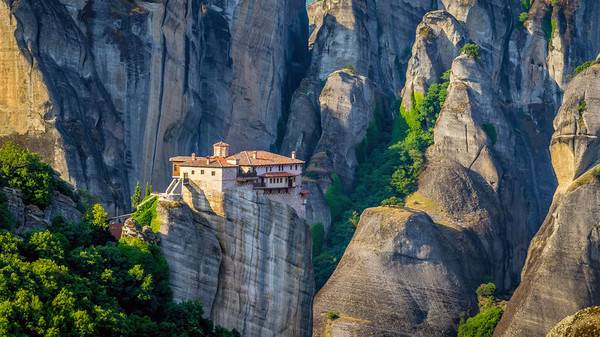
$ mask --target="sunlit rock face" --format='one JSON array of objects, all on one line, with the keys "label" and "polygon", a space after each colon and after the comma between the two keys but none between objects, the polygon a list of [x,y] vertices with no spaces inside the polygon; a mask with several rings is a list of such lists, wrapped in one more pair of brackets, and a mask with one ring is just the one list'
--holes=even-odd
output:
[{"label": "sunlit rock face", "polygon": [[[595,170],[600,161],[597,135],[600,128],[600,99],[598,87],[600,80],[600,66],[594,65],[575,77],[566,87],[563,103],[554,121],[555,130],[550,148],[553,164],[559,183],[552,206],[542,226],[530,245],[521,283],[506,307],[506,311],[496,331],[495,336],[545,335],[564,318],[600,302],[600,258],[597,251],[600,246],[600,235],[597,216],[600,211],[600,187]],[[585,109],[581,109],[583,100],[587,104]]]},{"label": "sunlit rock face", "polygon": [[183,195],[187,203],[159,201],[157,212],[162,221],[160,229],[161,250],[170,267],[170,283],[176,301],[198,300],[202,302],[206,316],[228,329],[235,328],[245,336],[311,336],[312,326],[312,305],[314,294],[314,281],[311,260],[312,249],[310,232],[306,223],[291,207],[262,196],[257,196],[251,188],[242,188],[220,194],[205,194],[197,189]]},{"label": "sunlit rock face", "polygon": [[137,180],[150,181],[157,190],[166,187],[169,177],[168,160],[171,156],[190,153],[207,154],[212,142],[226,140],[234,150],[267,149],[275,142],[277,120],[304,70],[307,57],[307,27],[304,4],[297,1],[272,1],[256,6],[249,2],[226,1],[217,3],[182,0],[161,2],[87,1],[69,0],[31,3],[5,0],[0,7],[2,44],[0,55],[2,61],[1,82],[6,88],[0,96],[2,127],[0,137],[16,141],[39,153],[72,184],[101,195],[107,205],[129,208],[129,191]]}]

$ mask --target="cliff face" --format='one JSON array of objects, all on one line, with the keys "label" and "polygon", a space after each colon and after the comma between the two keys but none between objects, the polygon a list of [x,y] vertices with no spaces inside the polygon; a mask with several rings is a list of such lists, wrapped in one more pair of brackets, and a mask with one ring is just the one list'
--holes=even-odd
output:
[{"label": "cliff face", "polygon": [[[368,124],[376,114],[390,117],[394,114],[388,107],[402,89],[406,68],[414,38],[415,29],[426,12],[433,9],[433,2],[428,0],[410,1],[395,1],[381,0],[376,2],[365,0],[337,1],[329,0],[317,0],[308,5],[311,58],[311,63],[300,87],[294,92],[285,134],[281,148],[281,153],[287,153],[297,148],[302,150],[298,154],[310,163],[311,168],[319,174],[319,179],[310,183],[313,198],[309,198],[307,206],[307,219],[309,223],[322,222],[329,228],[330,218],[325,199],[317,196],[324,193],[331,184],[331,172],[326,168],[333,166],[347,192],[351,192],[356,164],[355,149],[365,136]],[[339,78],[345,73],[359,78],[360,88],[350,90]],[[349,105],[331,103],[337,99],[355,104],[350,120],[338,116],[349,115]],[[331,144],[332,136],[344,140],[344,144],[340,141],[338,145]],[[329,153],[333,161],[323,160],[323,153]]]},{"label": "cliff face", "polygon": [[166,186],[168,175],[169,156],[194,152],[205,155],[214,141],[222,139],[230,143],[233,150],[247,149],[249,143],[254,148],[268,149],[275,141],[277,120],[304,70],[307,57],[307,32],[304,3],[297,1],[272,1],[255,6],[253,2],[221,1],[86,1],[25,2],[6,0],[0,5],[2,45],[0,55],[2,62],[0,107],[2,114],[1,140],[12,139],[36,152],[61,172],[64,178],[78,187],[88,189],[103,196],[106,202],[124,207],[129,204],[129,186],[135,185],[135,180],[150,181],[159,189]]},{"label": "cliff face", "polygon": [[[551,144],[552,162],[560,184],[554,197],[554,201],[546,219],[531,243],[522,276],[522,281],[507,306],[506,311],[495,333],[500,336],[541,335],[548,333],[560,320],[600,301],[600,290],[597,286],[600,276],[598,249],[600,242],[600,233],[597,227],[600,198],[600,185],[594,169],[599,162],[597,135],[600,129],[600,92],[597,86],[600,81],[600,66],[594,65],[580,74],[567,86],[562,107],[554,121],[555,131]],[[586,104],[586,109],[578,109],[584,100]]]},{"label": "cliff face", "polygon": [[[333,275],[315,298],[314,312],[315,322],[314,336],[323,336],[326,329],[334,336],[452,336],[457,332],[447,328],[456,323],[457,314],[465,316],[474,310],[469,289],[477,286],[480,281],[478,275],[485,272],[484,257],[478,253],[484,248],[467,233],[456,228],[452,224],[435,221],[425,213],[408,208],[377,207],[364,211],[352,240]],[[329,311],[339,311],[340,319],[328,320],[327,315]],[[472,257],[479,259],[478,263],[468,265],[461,262]]]},{"label": "cliff face", "polygon": [[162,221],[160,229],[161,249],[170,267],[171,277],[170,281],[176,301],[191,300],[200,300],[207,315],[218,324],[230,328],[236,328],[245,336],[311,336],[312,326],[312,305],[314,293],[314,283],[311,259],[312,246],[308,227],[292,208],[264,197],[257,197],[251,189],[240,189],[218,195],[206,195],[195,190],[184,196],[198,212],[193,211],[185,203],[159,201],[157,212]]},{"label": "cliff face", "polygon": [[[519,28],[515,19],[523,9],[520,1],[442,1],[440,11],[428,13],[418,27],[406,75],[407,82],[403,97],[410,97],[412,91],[425,94],[429,85],[438,81],[444,70],[452,69],[445,103],[434,128],[434,144],[426,153],[427,165],[419,180],[417,193],[407,199],[406,207],[426,212],[433,221],[451,225],[456,235],[426,237],[425,242],[434,242],[450,246],[476,247],[478,253],[463,255],[459,252],[447,251],[469,267],[469,271],[453,269],[447,260],[442,263],[446,268],[427,270],[412,269],[410,278],[417,280],[437,280],[442,288],[424,288],[421,297],[400,296],[412,288],[398,281],[389,281],[396,287],[371,289],[362,279],[368,279],[371,271],[350,268],[343,260],[355,252],[355,240],[363,241],[362,251],[376,250],[379,246],[378,241],[366,242],[358,230],[334,275],[315,298],[315,334],[325,330],[327,325],[323,315],[336,308],[355,320],[373,321],[379,330],[394,330],[396,335],[426,334],[432,323],[426,320],[404,319],[399,330],[376,316],[386,317],[391,323],[397,310],[389,308],[374,314],[361,310],[336,289],[347,287],[357,293],[369,291],[369,298],[383,298],[398,295],[394,303],[405,315],[419,317],[420,310],[436,316],[438,309],[429,302],[441,291],[467,295],[448,295],[436,305],[445,308],[444,318],[436,322],[438,331],[453,331],[461,317],[476,305],[474,290],[485,276],[491,276],[500,289],[510,291],[519,284],[530,241],[543,221],[552,202],[552,195],[563,174],[560,170],[552,171],[553,162],[547,149],[554,129],[552,121],[562,101],[560,90],[568,73],[587,59],[595,59],[598,49],[596,31],[582,41],[590,41],[591,49],[568,36],[576,36],[584,25],[582,18],[596,12],[597,3],[589,1],[575,3],[557,2],[553,8],[550,2],[535,1],[529,12],[529,19]],[[336,336],[360,335],[361,327],[342,320],[329,326]],[[479,47],[479,57],[459,56],[458,52],[465,41],[474,41]],[[586,162],[572,153],[569,160],[571,171],[575,172],[580,161],[588,165],[578,171],[588,170],[593,156]],[[544,306],[545,310],[559,310],[559,319],[575,312],[563,312],[560,304],[554,302]],[[396,240],[408,242],[422,242],[400,230]],[[569,121],[586,125],[594,120],[592,114],[578,123],[576,116],[571,113]],[[452,285],[444,283],[450,273],[462,281]],[[557,27],[548,40],[545,30],[554,21]],[[582,100],[571,99],[565,92],[565,104],[571,100],[575,110]],[[572,148],[589,144],[582,135]],[[521,319],[526,321],[528,309],[523,309]],[[544,290],[550,295],[558,283]],[[411,108],[411,101],[404,99],[404,107]],[[532,306],[540,303],[533,298],[529,298]],[[409,262],[398,262],[404,268],[408,268]],[[459,298],[468,302],[463,305],[454,300]],[[547,332],[557,321],[550,321]],[[571,303],[581,304],[578,297]],[[446,298],[450,298],[450,305],[446,305]]]}]

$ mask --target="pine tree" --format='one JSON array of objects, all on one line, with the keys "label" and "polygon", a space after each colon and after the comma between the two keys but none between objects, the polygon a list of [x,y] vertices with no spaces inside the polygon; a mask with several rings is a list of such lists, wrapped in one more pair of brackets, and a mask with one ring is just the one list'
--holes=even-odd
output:
[{"label": "pine tree", "polygon": [[135,189],[133,197],[131,198],[132,200],[132,207],[135,211],[142,200],[141,197],[141,189],[139,181],[138,181]]},{"label": "pine tree", "polygon": [[151,194],[152,190],[152,186],[148,184],[150,183],[148,182],[146,183],[145,192],[145,198],[149,197]]}]

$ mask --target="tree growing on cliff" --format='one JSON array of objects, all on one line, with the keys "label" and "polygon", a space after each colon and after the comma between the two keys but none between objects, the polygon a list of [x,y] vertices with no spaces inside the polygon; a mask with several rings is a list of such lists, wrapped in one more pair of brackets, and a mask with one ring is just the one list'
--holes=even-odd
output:
[{"label": "tree growing on cliff", "polygon": [[145,192],[145,196],[144,199],[145,199],[151,195],[152,190],[152,186],[148,184],[150,183],[149,182],[146,182]]},{"label": "tree growing on cliff", "polygon": [[131,196],[132,202],[132,209],[135,211],[142,200],[141,195],[141,189],[139,181],[138,181],[132,197]]},{"label": "tree growing on cliff", "polygon": [[462,49],[461,50],[461,55],[466,55],[475,60],[479,59],[479,47],[477,44],[473,43],[469,43],[465,45],[464,45]]},{"label": "tree growing on cliff", "polygon": [[31,152],[27,149],[23,149],[9,141],[2,145],[0,149],[0,187],[4,186],[20,190],[23,201],[27,204],[32,204],[38,206],[43,209],[51,203],[53,194],[57,187],[58,182],[54,175],[54,170],[50,166],[43,162],[37,154]]}]

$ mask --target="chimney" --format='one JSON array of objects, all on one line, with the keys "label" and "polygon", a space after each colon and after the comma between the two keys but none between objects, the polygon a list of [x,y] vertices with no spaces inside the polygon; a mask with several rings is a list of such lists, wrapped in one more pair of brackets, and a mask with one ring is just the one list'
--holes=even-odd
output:
[{"label": "chimney", "polygon": [[194,153],[192,153],[192,160],[196,160],[196,154]]},{"label": "chimney", "polygon": [[253,160],[254,159],[257,159],[257,153],[255,150],[252,155]]},{"label": "chimney", "polygon": [[296,151],[292,151],[291,153],[291,157],[292,159],[296,159]]}]

